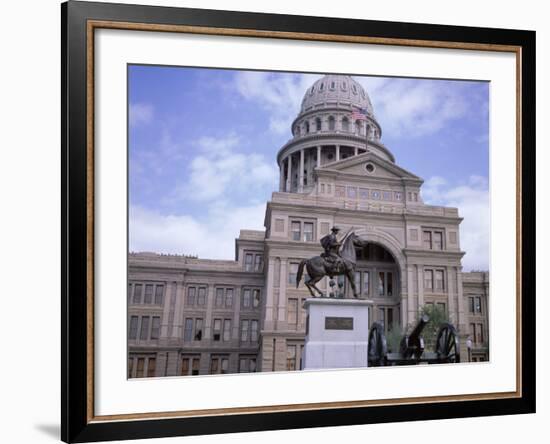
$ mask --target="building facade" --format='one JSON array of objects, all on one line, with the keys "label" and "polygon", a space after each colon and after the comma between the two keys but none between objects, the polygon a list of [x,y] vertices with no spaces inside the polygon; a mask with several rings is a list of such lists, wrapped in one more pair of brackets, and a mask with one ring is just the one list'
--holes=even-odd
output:
[{"label": "building facade", "polygon": [[[245,372],[297,370],[301,368],[305,331],[304,300],[311,296],[302,282],[296,288],[296,276],[299,262],[321,253],[319,241],[335,225],[345,232],[352,230],[369,245],[359,251],[355,278],[362,297],[372,301],[369,319],[383,323],[387,332],[398,326],[403,329],[416,321],[420,309],[432,304],[441,308],[459,331],[462,356],[477,361],[488,360],[488,317],[489,295],[488,272],[462,272],[459,226],[462,220],[456,208],[426,205],[421,196],[422,179],[398,166],[392,153],[381,141],[382,129],[375,117],[370,99],[361,85],[349,76],[327,75],[315,82],[305,93],[299,114],[291,125],[292,137],[280,150],[276,158],[280,171],[279,189],[267,204],[263,231],[242,230],[236,242],[236,260],[210,260],[186,256],[149,253],[129,253],[128,322],[129,377],[168,376]],[[333,290],[326,278],[318,284],[328,297]],[[343,292],[350,293],[349,283],[341,282]]]}]

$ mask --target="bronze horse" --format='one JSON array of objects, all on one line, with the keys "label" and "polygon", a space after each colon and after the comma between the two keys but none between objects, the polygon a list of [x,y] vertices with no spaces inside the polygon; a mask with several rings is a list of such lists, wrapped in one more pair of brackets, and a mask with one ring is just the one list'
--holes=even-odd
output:
[{"label": "bronze horse", "polygon": [[347,277],[353,292],[354,298],[358,298],[359,296],[355,283],[354,274],[357,260],[355,247],[358,246],[364,247],[367,242],[362,240],[352,232],[344,240],[340,249],[340,260],[335,264],[331,263],[321,256],[316,256],[306,260],[301,261],[298,268],[296,283],[297,289],[302,278],[304,267],[306,268],[308,276],[304,282],[313,297],[318,297],[313,290],[317,291],[319,296],[324,297],[323,293],[315,284],[319,282],[323,277],[328,276],[332,279],[335,276],[343,275]]}]

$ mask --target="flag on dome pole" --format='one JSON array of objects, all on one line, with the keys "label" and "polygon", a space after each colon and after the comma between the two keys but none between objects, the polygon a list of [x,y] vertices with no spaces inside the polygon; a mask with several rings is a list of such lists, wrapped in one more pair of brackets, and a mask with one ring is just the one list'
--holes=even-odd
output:
[{"label": "flag on dome pole", "polygon": [[[351,118],[357,121],[358,120],[362,120],[367,121],[367,115],[368,111],[367,108],[354,107],[353,112],[352,110]],[[368,152],[368,132],[366,128],[365,131],[365,147]]]}]

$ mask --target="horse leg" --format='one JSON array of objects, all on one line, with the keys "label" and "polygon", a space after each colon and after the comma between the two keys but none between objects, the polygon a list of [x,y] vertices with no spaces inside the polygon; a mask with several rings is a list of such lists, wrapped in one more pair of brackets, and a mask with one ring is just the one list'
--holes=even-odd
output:
[{"label": "horse leg", "polygon": [[306,285],[308,285],[308,288],[313,287],[319,294],[319,296],[323,297],[324,295],[323,293],[315,284],[320,281],[323,277],[324,276],[317,276],[317,277],[309,279]]},{"label": "horse leg", "polygon": [[346,269],[346,275],[349,281],[353,292],[354,298],[359,298],[359,294],[358,294],[355,282],[354,270],[350,268]]}]

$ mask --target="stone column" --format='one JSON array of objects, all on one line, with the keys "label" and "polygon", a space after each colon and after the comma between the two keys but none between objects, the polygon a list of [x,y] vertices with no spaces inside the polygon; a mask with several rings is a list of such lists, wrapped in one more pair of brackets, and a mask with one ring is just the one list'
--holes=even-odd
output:
[{"label": "stone column", "polygon": [[336,161],[339,161],[340,159],[340,145],[336,145]]},{"label": "stone column", "polygon": [[279,164],[280,172],[279,191],[282,192],[286,191],[285,190],[284,175],[284,160]]},{"label": "stone column", "polygon": [[321,159],[322,151],[321,146],[317,146],[317,167],[320,167],[321,165]]},{"label": "stone column", "polygon": [[265,291],[266,302],[265,309],[264,325],[264,329],[269,330],[274,329],[274,287],[275,265],[275,258],[268,258],[268,264],[267,283]]},{"label": "stone column", "polygon": [[286,188],[286,192],[291,192],[292,178],[291,176],[292,172],[292,155],[290,154],[287,158],[287,175]]},{"label": "stone column", "polygon": [[448,296],[448,302],[447,300],[448,309],[448,313],[450,322],[456,325],[457,317],[457,309],[455,306],[455,294],[454,290],[455,284],[454,280],[452,278],[452,267],[446,267],[445,283]]},{"label": "stone column", "polygon": [[463,287],[462,280],[462,267],[455,267],[457,288],[457,309],[458,307],[457,314],[458,314],[457,319],[458,328],[462,330],[466,331],[466,319],[464,307]]},{"label": "stone column", "polygon": [[207,289],[206,314],[204,322],[203,330],[204,334],[203,340],[210,340],[212,337],[212,311],[213,309],[215,292],[213,284],[208,284]]},{"label": "stone column", "polygon": [[169,321],[170,303],[172,297],[175,297],[175,283],[169,282],[165,282],[165,289],[166,289],[165,293],[163,311],[161,327],[160,336],[162,339],[166,339],[168,336]]},{"label": "stone column", "polygon": [[[407,270],[408,290],[407,311],[408,309],[408,322],[413,322],[415,318],[416,308],[414,304],[414,291],[415,293],[414,284],[414,266],[409,266]],[[405,327],[405,325],[402,326]]]},{"label": "stone column", "polygon": [[280,282],[279,289],[279,299],[277,308],[278,312],[277,322],[278,326],[282,322],[287,323],[286,314],[286,304],[287,296],[286,292],[288,276],[287,258],[281,258]]},{"label": "stone column", "polygon": [[359,147],[355,146],[354,151],[354,155],[357,156],[358,154],[358,148]]},{"label": "stone column", "polygon": [[420,309],[424,304],[424,291],[423,284],[424,286],[423,273],[423,267],[421,266],[417,266],[418,268],[418,307],[416,308]]},{"label": "stone column", "polygon": [[174,324],[172,332],[172,339],[181,339],[183,336],[183,327],[182,298],[181,291],[183,288],[183,284],[179,282],[174,282],[173,287],[173,291],[175,292],[176,302],[174,312]]},{"label": "stone column", "polygon": [[304,149],[300,149],[300,159],[298,175],[298,181],[299,179],[298,188],[298,192],[303,192],[304,186]]}]

